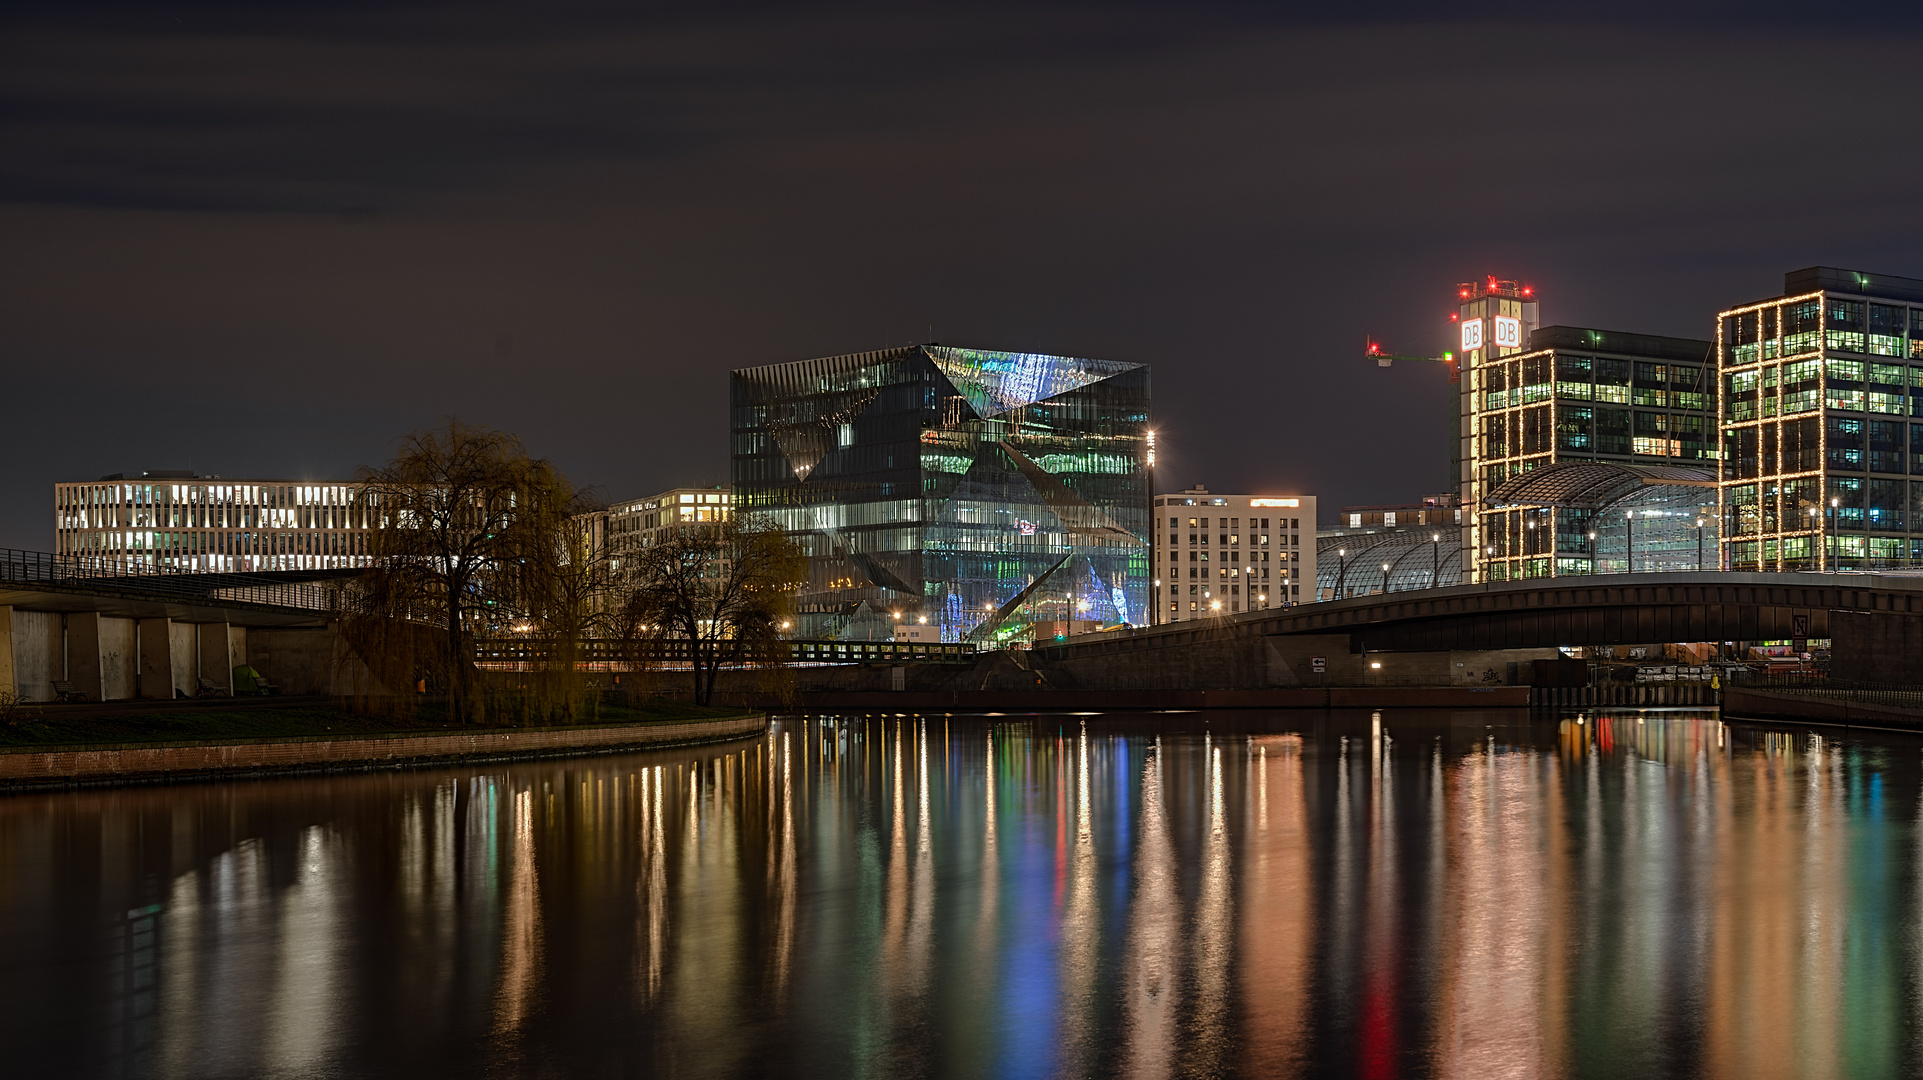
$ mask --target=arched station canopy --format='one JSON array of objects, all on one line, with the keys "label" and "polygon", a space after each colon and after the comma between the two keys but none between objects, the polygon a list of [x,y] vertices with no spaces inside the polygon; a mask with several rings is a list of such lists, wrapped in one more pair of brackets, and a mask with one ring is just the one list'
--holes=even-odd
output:
[{"label": "arched station canopy", "polygon": [[1367,529],[1331,531],[1317,536],[1317,598],[1336,598],[1338,586],[1342,597],[1368,595],[1383,591],[1383,564],[1390,565],[1388,588],[1391,592],[1461,585],[1461,527],[1451,524],[1374,530]]},{"label": "arched station canopy", "polygon": [[1713,470],[1680,466],[1649,466],[1599,462],[1565,462],[1530,471],[1504,481],[1487,494],[1484,504],[1492,508],[1519,507],[1547,507],[1595,510],[1606,508],[1650,486],[1714,489],[1718,480]]}]

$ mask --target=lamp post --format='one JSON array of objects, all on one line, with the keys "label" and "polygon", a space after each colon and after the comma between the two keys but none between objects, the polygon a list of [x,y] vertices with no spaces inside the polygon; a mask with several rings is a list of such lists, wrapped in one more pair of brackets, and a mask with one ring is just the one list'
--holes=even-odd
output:
[{"label": "lamp post", "polygon": [[[1837,539],[1837,557],[1833,564],[1832,573],[1840,569],[1840,498],[1833,496],[1830,502],[1831,511],[1830,515],[1831,523],[1828,531]],[[1829,547],[1826,537],[1825,547],[1826,561]]]},{"label": "lamp post", "polygon": [[1596,574],[1597,554],[1596,548],[1597,534],[1594,530],[1587,533],[1590,550],[1590,560],[1591,568],[1590,572],[1592,576]]},{"label": "lamp post", "polygon": [[1391,564],[1386,562],[1381,565],[1384,583],[1383,592],[1385,596],[1390,590],[1390,584],[1389,580]]},{"label": "lamp post", "polygon": [[1811,507],[1806,510],[1811,521],[1810,528],[1819,532],[1819,571],[1824,567],[1821,545],[1825,543],[1825,538],[1820,538],[1821,526],[1819,518],[1819,508]]},{"label": "lamp post", "polygon": [[1346,548],[1338,548],[1339,567],[1338,582],[1335,599],[1342,599],[1346,575]]},{"label": "lamp post", "polygon": [[1634,573],[1633,552],[1633,525],[1634,511],[1625,511],[1626,529],[1626,572]]},{"label": "lamp post", "polygon": [[1432,573],[1431,588],[1439,587],[1439,544],[1440,536],[1439,532],[1432,534]]},{"label": "lamp post", "polygon": [[1703,532],[1704,520],[1700,517],[1696,519],[1696,526],[1698,533],[1698,556],[1696,568],[1699,572],[1703,570],[1704,554],[1704,536]]}]

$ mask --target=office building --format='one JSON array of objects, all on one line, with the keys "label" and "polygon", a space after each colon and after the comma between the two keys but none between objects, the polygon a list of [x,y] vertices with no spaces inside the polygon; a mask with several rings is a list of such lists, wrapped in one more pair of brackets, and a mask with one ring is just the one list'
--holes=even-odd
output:
[{"label": "office building", "polygon": [[731,378],[733,489],[735,512],[767,515],[801,542],[810,560],[810,578],[796,599],[799,637],[887,641],[899,622],[934,626],[943,640],[988,644],[1029,638],[1035,623],[1089,621],[1105,626],[1147,624],[1150,581],[1148,461],[1149,371],[1145,364],[940,346],[928,344],[737,370]]},{"label": "office building", "polygon": [[369,556],[367,512],[357,503],[358,489],[353,483],[225,479],[186,471],[149,471],[138,475],[114,474],[93,482],[67,482],[54,485],[56,554],[96,561],[103,570],[133,573],[166,570],[198,572],[295,571],[356,568],[367,564]]},{"label": "office building", "polygon": [[1923,430],[1923,393],[1923,281],[1816,266],[1786,274],[1782,295],[1726,309],[1719,318],[1716,347],[1721,379],[1719,426],[1723,443],[1719,495],[1725,567],[1732,570],[1862,569],[1910,565],[1923,556],[1923,481]]},{"label": "office building", "polygon": [[678,488],[644,498],[615,503],[595,517],[594,527],[601,533],[596,539],[605,544],[608,555],[619,562],[679,531],[722,523],[730,519],[732,512],[732,493],[726,485],[701,488]]},{"label": "office building", "polygon": [[1595,507],[1530,506],[1495,497],[1502,484],[1535,470],[1566,462],[1604,462],[1636,467],[1713,469],[1715,412],[1709,341],[1560,326],[1536,327],[1539,306],[1530,289],[1514,282],[1459,285],[1460,392],[1459,491],[1466,518],[1460,541],[1466,580],[1476,582],[1590,573],[1597,567],[1589,534],[1596,531]]},{"label": "office building", "polygon": [[1303,495],[1218,495],[1201,486],[1154,498],[1155,622],[1168,623],[1281,607],[1314,599],[1316,497]]}]

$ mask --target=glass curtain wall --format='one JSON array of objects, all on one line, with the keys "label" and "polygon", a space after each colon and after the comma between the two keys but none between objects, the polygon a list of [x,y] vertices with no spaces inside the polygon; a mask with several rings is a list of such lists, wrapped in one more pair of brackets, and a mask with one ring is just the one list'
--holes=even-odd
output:
[{"label": "glass curtain wall", "polygon": [[1728,567],[1741,570],[1845,570],[1911,567],[1923,561],[1923,482],[1923,436],[1923,307],[1824,290],[1784,297],[1723,312],[1719,320],[1717,348],[1722,384],[1719,421],[1723,446],[1720,508]]},{"label": "glass curtain wall", "polygon": [[1147,443],[1150,374],[1143,364],[926,345],[735,371],[731,391],[736,512],[769,515],[802,543],[810,559],[810,578],[797,600],[800,637],[884,640],[900,625],[928,625],[945,641],[1003,642],[1028,637],[1037,623],[1080,621],[1111,625],[1146,625],[1150,578]]}]

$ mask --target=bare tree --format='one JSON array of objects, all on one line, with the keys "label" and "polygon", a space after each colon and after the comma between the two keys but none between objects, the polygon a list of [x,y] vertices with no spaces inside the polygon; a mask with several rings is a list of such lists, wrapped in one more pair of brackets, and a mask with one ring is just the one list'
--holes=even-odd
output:
[{"label": "bare tree", "polygon": [[761,519],[739,515],[726,522],[686,526],[633,557],[622,614],[622,637],[642,656],[684,658],[691,670],[695,702],[704,705],[711,703],[717,672],[726,665],[743,664],[769,669],[785,666],[787,655],[781,636],[792,618],[791,599],[807,571],[802,550],[776,526]]},{"label": "bare tree", "polygon": [[419,681],[447,695],[451,721],[485,720],[485,703],[474,661],[476,637],[497,634],[535,618],[565,622],[558,612],[568,608],[550,579],[565,557],[564,529],[577,505],[574,490],[548,461],[531,458],[514,435],[451,420],[445,428],[405,436],[395,459],[386,467],[361,469],[358,479],[370,523],[373,564],[363,575],[345,623],[356,650],[391,689],[407,689]]}]

